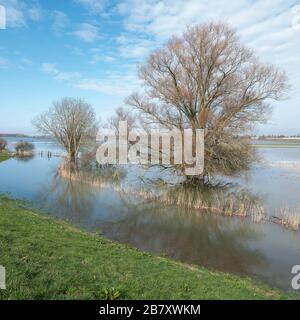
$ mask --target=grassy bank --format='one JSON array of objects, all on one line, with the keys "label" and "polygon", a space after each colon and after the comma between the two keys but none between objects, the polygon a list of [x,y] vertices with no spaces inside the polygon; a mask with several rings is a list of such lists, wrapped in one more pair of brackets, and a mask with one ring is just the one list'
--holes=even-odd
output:
[{"label": "grassy bank", "polygon": [[11,158],[11,155],[9,153],[5,152],[0,152],[0,162],[6,161],[7,160]]},{"label": "grassy bank", "polygon": [[249,279],[212,271],[202,268],[189,266],[138,251],[120,244],[112,242],[98,235],[83,232],[65,223],[51,218],[27,208],[19,202],[0,195],[0,265],[5,266],[7,275],[6,290],[0,290],[0,299],[98,299],[112,297],[123,299],[284,299],[284,295],[275,290],[256,284]]}]

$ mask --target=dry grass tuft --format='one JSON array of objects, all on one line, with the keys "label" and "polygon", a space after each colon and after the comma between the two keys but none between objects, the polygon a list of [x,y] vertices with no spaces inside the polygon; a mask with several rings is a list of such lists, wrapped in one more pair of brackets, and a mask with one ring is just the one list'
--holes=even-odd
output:
[{"label": "dry grass tuft", "polygon": [[272,217],[272,221],[278,224],[280,224],[288,228],[296,231],[299,230],[300,224],[300,205],[298,205],[293,208],[285,207],[278,210],[278,217]]}]

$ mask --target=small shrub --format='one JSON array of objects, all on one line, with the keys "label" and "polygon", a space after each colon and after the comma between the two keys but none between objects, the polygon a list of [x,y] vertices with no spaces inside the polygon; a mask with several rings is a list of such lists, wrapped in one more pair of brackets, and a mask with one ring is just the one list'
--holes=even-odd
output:
[{"label": "small shrub", "polygon": [[16,144],[15,149],[17,153],[31,153],[34,149],[34,145],[32,143],[24,141],[21,141]]},{"label": "small shrub", "polygon": [[120,293],[117,289],[113,288],[106,288],[101,291],[101,299],[106,300],[116,300],[120,299],[121,294]]},{"label": "small shrub", "polygon": [[0,137],[0,152],[1,152],[6,149],[7,143],[7,141],[5,139]]}]

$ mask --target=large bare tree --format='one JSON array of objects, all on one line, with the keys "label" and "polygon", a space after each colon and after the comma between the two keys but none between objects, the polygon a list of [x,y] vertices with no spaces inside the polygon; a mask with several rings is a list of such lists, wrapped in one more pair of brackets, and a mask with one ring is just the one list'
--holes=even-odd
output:
[{"label": "large bare tree", "polygon": [[201,179],[215,173],[231,174],[247,168],[252,159],[253,148],[242,137],[255,122],[261,122],[265,121],[270,110],[268,106],[271,99],[278,100],[282,98],[287,86],[287,79],[284,73],[277,70],[274,66],[262,63],[258,59],[253,52],[241,43],[235,31],[225,24],[221,23],[207,23],[188,28],[181,36],[173,36],[164,47],[152,53],[145,64],[139,67],[139,77],[142,81],[144,86],[143,94],[134,93],[129,98],[127,103],[139,110],[145,121],[151,126],[157,125],[165,128],[180,128],[205,129],[205,173],[196,179]]},{"label": "large bare tree", "polygon": [[96,116],[92,107],[82,99],[70,98],[64,98],[60,101],[55,101],[50,109],[46,112],[38,116],[33,122],[34,126],[43,134],[52,136],[54,138],[64,147],[68,154],[69,161],[72,163],[76,162],[78,155],[79,148],[91,138],[95,138],[97,131],[98,124],[96,120]]}]

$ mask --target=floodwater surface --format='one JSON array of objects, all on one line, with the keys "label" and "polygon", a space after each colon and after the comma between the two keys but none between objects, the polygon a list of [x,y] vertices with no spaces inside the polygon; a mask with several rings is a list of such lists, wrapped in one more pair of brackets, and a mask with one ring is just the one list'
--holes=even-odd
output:
[{"label": "floodwater surface", "polygon": [[[53,141],[33,139],[37,152],[35,157],[26,161],[14,158],[0,164],[0,193],[8,193],[13,197],[30,201],[33,206],[41,209],[50,215],[66,220],[81,228],[102,234],[107,238],[134,246],[142,250],[167,256],[173,259],[228,272],[250,276],[276,287],[291,291],[292,267],[300,263],[300,232],[291,231],[274,224],[257,224],[246,218],[235,218],[200,212],[143,200],[137,197],[118,192],[111,184],[102,188],[64,179],[57,174],[57,168],[61,160],[59,157],[48,157],[47,150],[52,150],[54,155],[62,151]],[[270,215],[274,215],[279,207],[296,205],[300,203],[299,195],[300,185],[300,148],[283,149],[279,148],[259,148],[262,161],[254,166],[246,176],[232,179],[262,198]],[[8,144],[12,147],[15,142],[11,137]],[[42,157],[39,151],[43,151]]]}]

